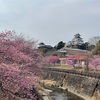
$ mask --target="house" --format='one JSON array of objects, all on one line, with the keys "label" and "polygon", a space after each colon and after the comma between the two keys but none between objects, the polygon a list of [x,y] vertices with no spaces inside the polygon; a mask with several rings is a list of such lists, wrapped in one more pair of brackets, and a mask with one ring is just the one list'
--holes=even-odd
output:
[{"label": "house", "polygon": [[59,58],[61,66],[62,65],[68,65],[76,67],[86,67],[87,57],[88,56],[76,55],[69,55],[71,56],[61,57]]},{"label": "house", "polygon": [[48,49],[52,49],[54,48],[50,45],[46,45],[42,42],[41,42],[38,47],[39,48],[44,48]]}]

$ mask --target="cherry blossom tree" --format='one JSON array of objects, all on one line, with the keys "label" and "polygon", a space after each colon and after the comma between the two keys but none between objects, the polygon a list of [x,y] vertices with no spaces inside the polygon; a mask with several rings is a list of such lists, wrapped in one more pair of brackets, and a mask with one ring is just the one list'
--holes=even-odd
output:
[{"label": "cherry blossom tree", "polygon": [[55,64],[60,62],[58,61],[60,61],[58,56],[49,56],[45,58],[47,59],[46,60],[48,64]]},{"label": "cherry blossom tree", "polygon": [[100,70],[100,56],[98,55],[93,56],[90,60],[89,65],[89,69],[94,70]]},{"label": "cherry blossom tree", "polygon": [[81,55],[71,55],[72,56],[68,56],[66,59],[66,63],[74,67],[75,69],[75,65],[78,60],[79,60],[80,56]]},{"label": "cherry blossom tree", "polygon": [[0,86],[1,90],[4,94],[6,96],[7,100],[18,100],[15,98],[16,96],[22,98],[27,98],[31,100],[37,100],[37,96],[34,89],[35,87],[36,85],[37,87],[38,75],[40,74],[42,61],[43,57],[41,53],[36,49],[36,42],[33,40],[25,40],[23,37],[17,36],[15,32],[13,31],[5,31],[0,33]]}]

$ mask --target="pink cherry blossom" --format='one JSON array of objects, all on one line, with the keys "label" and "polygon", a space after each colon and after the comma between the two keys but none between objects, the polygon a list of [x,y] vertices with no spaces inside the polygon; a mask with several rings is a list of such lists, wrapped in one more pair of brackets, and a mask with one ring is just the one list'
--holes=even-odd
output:
[{"label": "pink cherry blossom", "polygon": [[90,59],[89,66],[90,69],[100,70],[100,56],[98,55],[99,56],[96,55],[94,56]]},{"label": "pink cherry blossom", "polygon": [[[41,53],[36,49],[36,42],[33,40],[26,40],[22,37],[18,36],[16,37],[17,34],[13,31],[5,31],[0,33],[0,81],[1,87],[5,94],[8,99],[6,100],[16,100],[15,97],[16,96],[23,98],[29,98],[31,100],[37,100],[37,97],[35,91],[32,90],[34,88],[37,86],[37,82],[39,78],[38,75],[42,74],[41,73],[41,68],[40,68],[43,61],[43,57]],[[12,93],[13,95],[13,96],[11,95]],[[32,93],[31,90],[33,91]]]}]

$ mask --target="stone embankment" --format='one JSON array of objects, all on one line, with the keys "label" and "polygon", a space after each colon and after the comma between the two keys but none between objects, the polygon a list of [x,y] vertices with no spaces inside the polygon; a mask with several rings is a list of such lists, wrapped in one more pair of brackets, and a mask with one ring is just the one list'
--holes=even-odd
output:
[{"label": "stone embankment", "polygon": [[55,81],[59,83],[60,83],[61,86],[71,92],[85,99],[86,100],[100,100],[100,74],[94,73],[85,72],[81,72],[73,70],[58,69],[50,68],[43,68],[43,70],[47,73],[45,77],[43,78],[46,79],[47,79]]}]

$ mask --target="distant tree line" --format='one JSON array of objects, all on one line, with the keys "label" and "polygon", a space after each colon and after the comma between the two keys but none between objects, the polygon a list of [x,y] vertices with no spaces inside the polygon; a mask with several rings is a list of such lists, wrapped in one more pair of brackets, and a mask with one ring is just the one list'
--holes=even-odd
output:
[{"label": "distant tree line", "polygon": [[79,40],[82,41],[83,41],[81,37],[80,38],[80,34],[76,34],[73,40],[74,40],[76,37],[78,42],[76,43],[78,44],[73,44],[72,42],[74,41],[71,41],[71,43],[66,45],[66,43],[62,41],[58,42],[59,43],[54,46],[54,47],[50,45],[46,45],[42,42],[40,43],[38,49],[44,53],[48,52],[49,51],[58,50],[64,47],[70,48],[74,48],[79,49],[91,51],[93,54],[100,54],[100,37],[98,36],[93,37],[89,39],[89,41],[84,43],[84,42],[80,44],[78,40],[81,39]]}]

